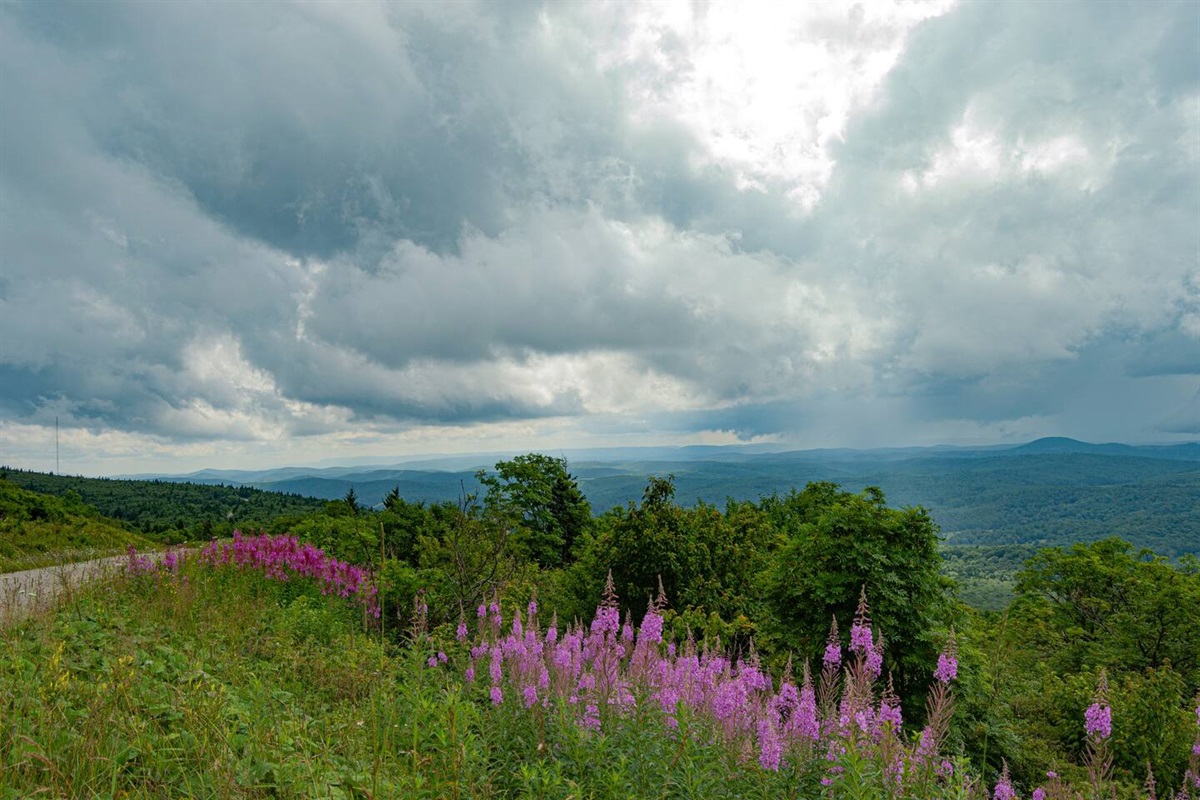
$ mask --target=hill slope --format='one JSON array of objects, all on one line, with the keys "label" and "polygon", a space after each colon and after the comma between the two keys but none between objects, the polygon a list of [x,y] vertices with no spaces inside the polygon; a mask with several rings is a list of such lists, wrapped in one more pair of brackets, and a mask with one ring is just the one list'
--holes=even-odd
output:
[{"label": "hill slope", "polygon": [[321,499],[263,491],[250,486],[203,485],[160,480],[135,480],[75,477],[7,469],[3,472],[12,484],[31,491],[61,496],[73,491],[84,502],[94,507],[102,514],[125,523],[143,533],[159,538],[183,540],[209,537],[235,526],[251,527],[268,524],[282,517],[303,515],[321,509],[324,504]]},{"label": "hill slope", "polygon": [[80,500],[77,496],[55,497],[24,490],[6,480],[0,480],[0,572],[10,572],[33,568],[63,561],[119,552],[131,545],[143,550],[155,546],[149,540],[127,530],[114,520],[106,518]]}]

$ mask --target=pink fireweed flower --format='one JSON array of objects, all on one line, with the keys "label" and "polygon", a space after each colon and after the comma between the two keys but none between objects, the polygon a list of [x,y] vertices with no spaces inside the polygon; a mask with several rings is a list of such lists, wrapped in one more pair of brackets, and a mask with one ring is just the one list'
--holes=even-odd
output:
[{"label": "pink fireweed flower", "polygon": [[779,771],[783,747],[773,722],[769,717],[765,716],[759,719],[757,726],[757,731],[760,751],[759,762],[763,769],[771,771]]},{"label": "pink fireweed flower", "polygon": [[598,706],[594,704],[587,704],[583,715],[580,720],[581,727],[595,731],[599,731],[601,727],[599,715]]},{"label": "pink fireweed flower", "polygon": [[850,651],[862,655],[870,653],[874,646],[869,609],[865,593],[865,585],[860,594],[860,599],[854,622],[852,626],[850,640]]},{"label": "pink fireweed flower", "polygon": [[1106,674],[1102,669],[1092,704],[1085,710],[1085,732],[1088,737],[1100,740],[1105,740],[1112,736],[1112,717],[1108,699],[1108,687]]},{"label": "pink fireweed flower", "polygon": [[1092,703],[1085,712],[1085,729],[1087,736],[1107,739],[1111,736],[1112,730],[1111,707],[1097,703]]},{"label": "pink fireweed flower", "polygon": [[890,672],[887,688],[881,698],[877,718],[881,726],[885,723],[891,723],[892,730],[897,732],[901,730],[902,724],[902,713],[899,699],[894,690]]},{"label": "pink fireweed flower", "polygon": [[958,663],[957,656],[957,646],[955,634],[952,628],[945,648],[939,656],[934,674],[934,679],[943,684],[948,684],[957,678]]},{"label": "pink fireweed flower", "polygon": [[457,641],[462,642],[468,638],[468,631],[467,626],[464,620],[460,618],[456,631],[456,637]]},{"label": "pink fireweed flower", "polygon": [[1002,772],[994,790],[993,796],[993,800],[1016,800],[1017,796],[1011,784],[1008,768],[1006,763],[1004,763]]},{"label": "pink fireweed flower", "polygon": [[502,679],[503,673],[503,653],[501,647],[493,647],[491,653],[491,657],[489,667],[489,674],[491,681],[494,685],[499,685]]},{"label": "pink fireweed flower", "polygon": [[867,653],[873,648],[873,641],[872,632],[870,626],[856,624],[852,626],[850,640],[850,651],[857,653]]},{"label": "pink fireweed flower", "polygon": [[500,687],[494,685],[490,690],[490,698],[493,705],[498,706],[502,704],[503,698],[503,693]]},{"label": "pink fireweed flower", "polygon": [[1033,792],[1031,800],[1046,800],[1046,793],[1045,789],[1041,787],[1036,787]]},{"label": "pink fireweed flower", "polygon": [[882,636],[879,642],[872,646],[868,652],[865,664],[865,669],[874,679],[878,679],[882,672],[883,646],[882,647]]},{"label": "pink fireweed flower", "polygon": [[662,642],[663,619],[652,607],[644,616],[638,632],[638,645],[644,642],[655,644]]},{"label": "pink fireweed flower", "polygon": [[836,616],[834,617],[831,626],[830,631],[828,635],[823,657],[824,670],[835,673],[840,669],[842,656],[840,640],[838,636]]},{"label": "pink fireweed flower", "polygon": [[806,682],[801,689],[798,705],[794,717],[794,726],[798,735],[815,742],[820,738],[820,724],[818,714],[815,692],[810,680]]},{"label": "pink fireweed flower", "polygon": [[939,655],[936,669],[934,673],[934,678],[943,684],[947,684],[955,680],[957,676],[958,662],[954,656],[944,652]]}]

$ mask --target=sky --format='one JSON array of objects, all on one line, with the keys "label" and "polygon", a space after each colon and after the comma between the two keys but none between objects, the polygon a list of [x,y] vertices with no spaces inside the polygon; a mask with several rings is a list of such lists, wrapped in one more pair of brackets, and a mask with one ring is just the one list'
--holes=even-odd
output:
[{"label": "sky", "polygon": [[54,470],[56,421],[61,472],[95,475],[277,466],[395,455],[641,445],[775,443],[803,448],[1021,442],[1048,435],[1133,443],[1195,441],[1200,432],[1200,2],[1089,2],[576,3],[470,2],[43,3],[0,3],[0,464]]}]

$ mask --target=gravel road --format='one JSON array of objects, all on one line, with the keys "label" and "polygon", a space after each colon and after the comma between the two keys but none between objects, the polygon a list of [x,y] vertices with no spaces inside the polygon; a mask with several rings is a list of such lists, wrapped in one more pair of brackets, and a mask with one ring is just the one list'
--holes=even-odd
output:
[{"label": "gravel road", "polygon": [[47,608],[60,594],[80,585],[82,581],[121,569],[126,560],[125,556],[117,556],[12,573],[0,574],[0,625],[8,624],[36,610]]}]

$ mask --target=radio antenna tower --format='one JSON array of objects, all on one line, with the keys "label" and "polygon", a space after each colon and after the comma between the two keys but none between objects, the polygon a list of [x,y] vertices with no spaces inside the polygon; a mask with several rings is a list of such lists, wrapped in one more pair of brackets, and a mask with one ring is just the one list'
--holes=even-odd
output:
[{"label": "radio antenna tower", "polygon": [[55,434],[56,456],[56,466],[55,473],[57,476],[60,472],[59,459],[59,420],[57,415],[55,421]]}]

